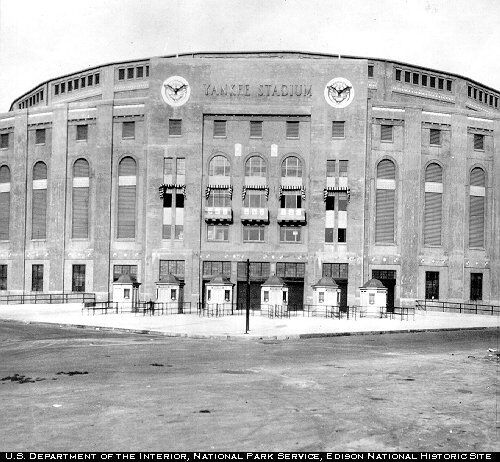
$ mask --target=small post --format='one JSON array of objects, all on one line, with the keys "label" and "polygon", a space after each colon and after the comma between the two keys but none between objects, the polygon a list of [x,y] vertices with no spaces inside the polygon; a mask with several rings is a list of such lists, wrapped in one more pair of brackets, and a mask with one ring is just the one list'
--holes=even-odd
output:
[{"label": "small post", "polygon": [[249,326],[250,304],[250,263],[249,259],[247,259],[246,266],[246,290],[247,288],[246,295],[246,330],[245,334],[248,334],[249,330]]}]

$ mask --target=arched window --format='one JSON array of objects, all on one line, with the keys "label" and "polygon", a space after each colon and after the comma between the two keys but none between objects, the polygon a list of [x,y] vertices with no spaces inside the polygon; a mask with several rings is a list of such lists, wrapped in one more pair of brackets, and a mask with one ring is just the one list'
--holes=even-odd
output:
[{"label": "arched window", "polygon": [[136,212],[136,185],[137,181],[136,174],[136,163],[134,159],[130,157],[125,157],[119,162],[118,173],[118,209],[117,232],[117,238],[135,238]]},{"label": "arched window", "polygon": [[376,214],[375,241],[382,243],[394,243],[395,230],[395,191],[396,187],[395,176],[395,165],[391,160],[383,159],[377,166],[376,195]]},{"label": "arched window", "polygon": [[469,213],[469,247],[484,247],[485,227],[485,187],[486,183],[485,178],[485,173],[483,169],[479,167],[474,167],[470,173],[470,190]]},{"label": "arched window", "polygon": [[10,191],[11,187],[10,182],[10,168],[6,165],[2,165],[0,168],[0,240],[9,240],[10,211]]},{"label": "arched window", "polygon": [[424,216],[424,245],[441,245],[442,223],[442,197],[443,191],[442,168],[438,163],[431,163],[426,167],[425,176],[425,193]]},{"label": "arched window", "polygon": [[73,165],[73,178],[72,201],[72,238],[89,238],[89,165],[87,160],[83,159],[77,159]]},{"label": "arched window", "polygon": [[248,158],[245,164],[245,176],[250,176],[265,177],[267,173],[267,167],[265,162],[263,158],[259,156],[255,155]]},{"label": "arched window", "polygon": [[47,167],[45,163],[40,161],[35,164],[33,168],[32,195],[32,239],[46,239],[46,226],[47,196]]},{"label": "arched window", "polygon": [[220,155],[216,155],[210,160],[209,167],[209,176],[230,176],[230,166],[229,162],[225,156]]},{"label": "arched window", "polygon": [[302,177],[302,166],[301,162],[299,158],[294,156],[289,156],[283,160],[281,170],[281,177]]}]

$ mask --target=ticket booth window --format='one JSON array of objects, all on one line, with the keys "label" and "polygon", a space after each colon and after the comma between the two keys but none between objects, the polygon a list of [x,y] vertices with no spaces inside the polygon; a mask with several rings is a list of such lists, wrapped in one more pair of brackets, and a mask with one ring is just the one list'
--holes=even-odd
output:
[{"label": "ticket booth window", "polygon": [[264,301],[264,302],[268,302],[269,300],[269,291],[264,291],[263,297]]},{"label": "ticket booth window", "polygon": [[230,290],[225,290],[225,294],[224,298],[226,302],[229,302],[230,300]]},{"label": "ticket booth window", "polygon": [[176,300],[177,298],[177,289],[171,289],[171,300]]},{"label": "ticket booth window", "polygon": [[130,289],[124,289],[124,299],[130,299]]},{"label": "ticket booth window", "polygon": [[324,292],[319,292],[319,302],[322,303],[324,302]]},{"label": "ticket booth window", "polygon": [[287,300],[287,292],[285,291],[283,291],[283,302],[285,302],[286,304]]},{"label": "ticket booth window", "polygon": [[211,289],[207,290],[207,300],[210,301],[211,299],[211,290],[209,290]]},{"label": "ticket booth window", "polygon": [[371,293],[369,295],[369,304],[372,305],[375,303],[375,294]]}]

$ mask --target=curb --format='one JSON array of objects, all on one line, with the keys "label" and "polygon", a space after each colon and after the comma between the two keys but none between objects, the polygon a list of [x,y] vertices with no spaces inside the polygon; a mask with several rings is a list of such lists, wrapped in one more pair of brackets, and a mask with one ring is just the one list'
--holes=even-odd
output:
[{"label": "curb", "polygon": [[235,340],[239,341],[262,340],[290,340],[340,337],[370,335],[403,334],[429,332],[442,332],[488,330],[498,330],[499,326],[493,327],[466,327],[407,329],[371,331],[337,332],[313,333],[262,336],[249,334],[230,335],[226,334],[194,334],[149,330],[115,327],[106,327],[77,324],[66,324],[38,321],[24,321],[5,319],[0,319],[0,322],[27,324],[35,326],[58,326],[62,328],[68,328],[85,329],[97,331],[127,333],[168,337],[175,338],[206,339],[219,340]]}]

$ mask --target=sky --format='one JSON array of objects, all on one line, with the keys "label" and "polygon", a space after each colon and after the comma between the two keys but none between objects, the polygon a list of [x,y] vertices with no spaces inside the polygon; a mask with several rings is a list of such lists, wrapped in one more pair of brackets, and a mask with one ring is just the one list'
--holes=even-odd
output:
[{"label": "sky", "polygon": [[287,50],[320,52],[395,60],[459,74],[500,90],[500,0],[84,0],[0,0],[0,113],[8,111],[14,99],[45,80],[110,62],[188,52],[203,51]]}]

